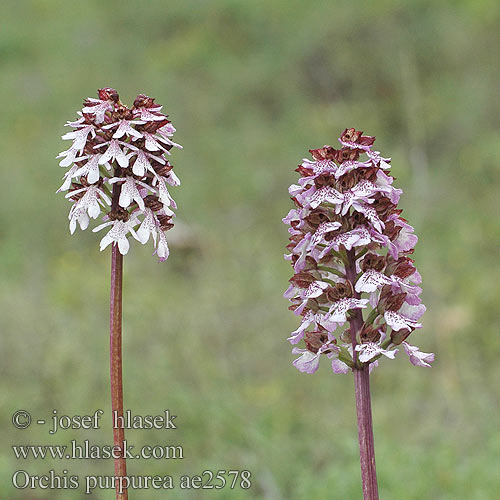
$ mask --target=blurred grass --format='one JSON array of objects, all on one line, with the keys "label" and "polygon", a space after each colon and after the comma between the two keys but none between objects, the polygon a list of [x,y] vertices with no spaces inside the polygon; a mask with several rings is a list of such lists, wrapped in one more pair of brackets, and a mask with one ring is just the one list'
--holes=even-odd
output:
[{"label": "blurred grass", "polygon": [[[85,497],[80,491],[16,491],[11,485],[12,471],[21,468],[40,474],[54,468],[76,474],[112,474],[111,462],[15,462],[11,444],[64,444],[73,439],[110,443],[110,425],[88,433],[74,431],[49,437],[41,427],[16,432],[9,423],[13,411],[24,407],[39,417],[49,417],[54,407],[61,413],[91,413],[99,407],[108,411],[107,315],[109,255],[98,253],[98,236],[87,231],[70,237],[67,227],[67,201],[55,195],[62,173],[53,157],[66,146],[60,139],[65,121],[73,118],[82,100],[103,86],[115,86],[127,103],[140,91],[156,97],[171,115],[185,149],[172,157],[183,185],[172,193],[179,205],[178,219],[192,236],[189,245],[174,245],[168,263],[158,266],[150,248],[134,245],[125,263],[124,349],[126,406],[138,414],[159,413],[167,407],[178,416],[178,431],[130,431],[130,443],[182,443],[186,459],[172,462],[131,461],[129,474],[195,474],[207,469],[249,468],[253,473],[253,488],[210,493],[214,498],[315,499],[360,499],[359,472],[351,377],[333,376],[325,365],[314,377],[295,372],[286,336],[297,324],[281,296],[291,272],[281,258],[288,234],[280,219],[290,207],[286,189],[297,175],[292,171],[309,148],[333,142],[343,128],[352,125],[378,137],[377,148],[393,158],[393,172],[405,192],[401,204],[420,237],[415,257],[424,280],[424,300],[429,308],[417,344],[438,355],[433,370],[414,369],[403,357],[375,371],[372,382],[377,459],[381,499],[496,499],[500,488],[499,375],[499,194],[499,3],[492,0],[378,2],[265,1],[103,2],[7,1],[0,3],[1,162],[2,204],[0,231],[0,333],[0,497],[11,500]],[[200,499],[206,492],[176,490],[172,498]],[[158,498],[156,491],[136,491],[133,498]],[[113,492],[95,492],[92,499],[112,499]]]}]

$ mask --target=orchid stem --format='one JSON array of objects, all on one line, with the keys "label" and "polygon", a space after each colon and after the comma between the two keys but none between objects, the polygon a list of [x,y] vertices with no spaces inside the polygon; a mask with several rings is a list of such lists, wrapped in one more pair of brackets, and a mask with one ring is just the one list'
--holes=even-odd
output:
[{"label": "orchid stem", "polygon": [[358,424],[358,434],[363,492],[363,496],[364,500],[379,500],[376,471],[371,404],[369,376],[369,366],[364,364],[363,368],[354,368],[354,378],[356,405],[357,420]]},{"label": "orchid stem", "polygon": [[[353,353],[354,369],[353,367],[355,392],[359,447],[360,451],[360,459],[363,494],[364,500],[379,500],[375,461],[374,441],[372,419],[371,403],[369,379],[369,366],[358,363],[357,358],[357,353],[355,349],[357,344],[357,337],[363,325],[363,316],[360,309],[356,309],[350,321],[350,330]],[[353,291],[356,278],[356,259],[354,249],[347,252],[346,276],[353,286]],[[354,297],[359,299],[359,293],[354,292]]]},{"label": "orchid stem", "polygon": [[[126,461],[124,453],[124,429],[119,427],[115,427],[115,423],[123,421],[123,412],[122,355],[122,293],[123,271],[123,257],[118,248],[118,246],[115,242],[112,246],[111,263],[111,282],[110,305],[110,365],[111,395],[113,428],[114,446],[120,450],[119,457],[114,459],[115,473],[115,477],[119,478],[127,476],[126,467]],[[116,490],[116,500],[128,500],[128,494],[126,489],[120,492],[120,488],[123,488],[122,481],[117,481]],[[119,195],[119,186],[113,185],[113,203]]]}]

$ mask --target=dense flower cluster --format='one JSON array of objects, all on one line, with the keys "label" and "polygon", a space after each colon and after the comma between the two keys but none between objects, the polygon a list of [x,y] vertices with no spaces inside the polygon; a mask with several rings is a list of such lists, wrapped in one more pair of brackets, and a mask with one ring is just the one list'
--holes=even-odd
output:
[{"label": "dense flower cluster", "polygon": [[[304,340],[305,348],[294,348],[293,353],[301,355],[293,363],[301,371],[313,374],[317,369],[322,354],[330,359],[334,373],[346,373],[351,368],[368,362],[373,368],[382,354],[393,359],[401,343],[414,366],[429,366],[434,359],[434,354],[420,352],[418,348],[407,343],[406,338],[421,325],[418,321],[426,309],[420,300],[421,278],[411,258],[417,237],[397,206],[402,191],[393,187],[393,179],[389,173],[390,159],[371,149],[375,139],[353,129],[345,129],[340,138],[341,149],[328,146],[310,151],[313,160],[305,159],[296,171],[301,175],[298,184],[290,186],[289,191],[295,206],[282,221],[289,225],[290,242],[287,248],[291,253],[284,257],[290,261],[295,273],[285,294],[291,303],[290,309],[303,318],[301,324],[288,339],[294,345]],[[348,328],[342,328],[348,322]]]},{"label": "dense flower cluster", "polygon": [[112,243],[117,243],[121,254],[127,254],[129,247],[128,234],[144,244],[152,237],[160,261],[166,260],[169,254],[165,232],[173,226],[172,219],[176,205],[169,193],[167,185],[178,186],[180,182],[167,158],[172,147],[182,147],[171,140],[175,129],[154,99],[139,93],[130,109],[120,102],[117,91],[108,87],[98,90],[99,99],[88,98],[76,121],[65,123],[75,130],[63,135],[63,139],[73,141],[71,147],[58,155],[61,167],[68,168],[62,185],[57,192],[68,191],[65,197],[73,203],[69,213],[69,225],[72,235],[78,224],[82,230],[87,228],[91,219],[96,219],[104,212],[104,223],[94,228],[94,232],[106,228],[110,229],[100,242],[101,251]]}]

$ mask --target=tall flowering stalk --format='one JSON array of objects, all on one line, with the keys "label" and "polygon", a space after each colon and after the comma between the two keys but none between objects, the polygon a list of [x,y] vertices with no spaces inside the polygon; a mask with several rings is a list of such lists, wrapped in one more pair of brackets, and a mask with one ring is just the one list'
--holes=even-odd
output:
[{"label": "tall flowering stalk", "polygon": [[[168,158],[173,147],[182,147],[171,140],[175,129],[154,99],[140,93],[130,108],[122,103],[116,90],[108,87],[98,90],[98,99],[87,98],[77,120],[65,123],[74,130],[62,136],[64,140],[72,140],[71,147],[58,155],[60,166],[68,169],[63,178],[63,183],[57,192],[67,192],[66,197],[72,204],[68,217],[70,231],[73,235],[78,225],[83,231],[88,227],[91,219],[98,219],[101,215],[103,223],[94,228],[93,232],[109,229],[99,244],[101,252],[111,244],[110,347],[110,367],[112,410],[114,415],[123,417],[122,356],[122,290],[123,256],[128,253],[130,236],[144,244],[152,238],[159,261],[165,261],[169,254],[165,232],[173,227],[175,203],[169,193],[167,185],[177,186],[181,183],[173,171]],[[123,446],[124,432],[122,428],[114,428],[114,443],[120,450],[120,457],[115,460],[115,477],[126,477],[126,466]],[[127,500],[127,490],[122,492],[118,480],[116,495],[118,500]]]},{"label": "tall flowering stalk", "polygon": [[290,309],[301,318],[301,324],[287,339],[294,345],[304,341],[304,348],[295,347],[292,352],[300,355],[292,364],[302,372],[315,373],[321,358],[328,358],[334,373],[354,373],[363,492],[365,500],[378,499],[369,382],[369,375],[382,356],[393,359],[401,344],[413,365],[429,367],[435,354],[425,353],[406,341],[409,335],[421,326],[419,320],[426,308],[421,302],[421,278],[411,258],[417,239],[413,229],[401,215],[402,210],[397,207],[402,191],[393,186],[393,178],[390,174],[390,160],[372,149],[375,139],[351,128],[344,131],[339,139],[340,149],[328,146],[310,151],[313,160],[305,159],[296,170],[301,176],[297,183],[288,188],[295,206],[282,221],[289,225],[290,242],[287,248],[291,253],[285,256],[295,271],[285,295],[291,302]]}]

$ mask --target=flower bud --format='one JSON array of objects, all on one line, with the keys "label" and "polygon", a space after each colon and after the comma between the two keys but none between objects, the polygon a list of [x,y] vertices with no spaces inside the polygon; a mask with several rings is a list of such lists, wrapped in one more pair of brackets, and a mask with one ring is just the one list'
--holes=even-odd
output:
[{"label": "flower bud", "polygon": [[305,344],[307,349],[313,353],[317,353],[320,348],[328,341],[328,336],[324,328],[323,331],[317,331],[307,332],[305,338]]},{"label": "flower bud", "polygon": [[110,100],[116,103],[119,101],[119,97],[118,93],[115,89],[108,87],[97,90],[98,91],[98,95],[100,100],[106,101]]},{"label": "flower bud", "polygon": [[392,344],[396,345],[400,345],[402,342],[406,340],[411,333],[412,332],[408,329],[401,329],[403,330],[395,331],[391,331],[391,335],[390,336]]},{"label": "flower bud", "polygon": [[380,255],[375,254],[370,252],[371,253],[366,254],[361,263],[361,270],[366,271],[372,269],[379,272],[383,271],[385,267],[385,257]]}]

